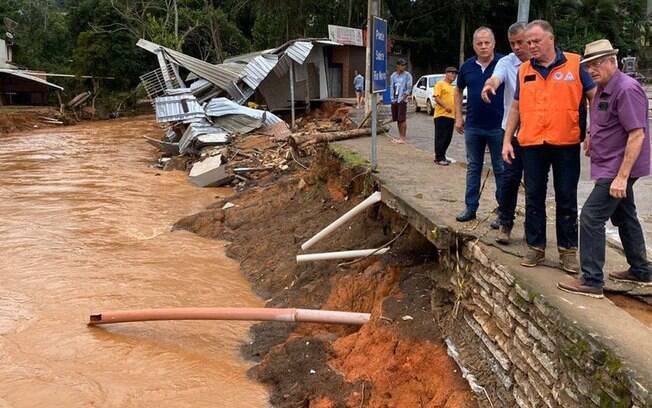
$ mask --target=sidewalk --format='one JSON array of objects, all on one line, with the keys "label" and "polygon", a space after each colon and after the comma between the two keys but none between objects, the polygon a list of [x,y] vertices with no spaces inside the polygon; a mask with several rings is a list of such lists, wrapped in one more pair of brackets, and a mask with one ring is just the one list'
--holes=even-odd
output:
[{"label": "sidewalk", "polygon": [[[494,197],[495,187],[491,176],[482,195],[477,221],[463,224],[455,221],[455,215],[464,209],[465,171],[460,163],[447,167],[434,166],[430,154],[409,145],[392,144],[386,136],[378,136],[378,172],[374,175],[382,186],[383,202],[403,215],[419,230],[428,232],[428,238],[435,243],[447,241],[441,235],[472,237],[478,239],[480,248],[489,259],[505,268],[541,296],[566,319],[594,337],[616,353],[625,365],[637,373],[636,377],[652,379],[652,353],[649,348],[652,330],[607,299],[593,299],[565,293],[556,288],[557,282],[568,276],[559,269],[554,230],[554,222],[549,222],[548,245],[545,265],[535,268],[526,268],[519,265],[525,248],[523,240],[522,215],[517,218],[513,235],[515,242],[508,246],[501,246],[495,243],[495,232],[489,228],[489,222],[494,216],[491,212],[496,206]],[[366,160],[370,160],[370,138],[340,141],[337,145],[356,153]],[[608,248],[606,273],[625,268],[626,264],[624,257],[615,248]],[[608,282],[608,289],[633,295],[652,297],[652,288],[644,289]]]},{"label": "sidewalk", "polygon": [[[408,113],[408,128],[407,135],[408,143],[432,155],[434,147],[433,119],[425,113],[414,113]],[[646,243],[648,247],[648,252],[652,253],[652,176],[640,180],[635,184],[635,189],[638,213],[646,236]],[[582,155],[581,172],[580,181],[578,187],[578,202],[581,207],[593,188],[593,183],[590,177],[590,167],[589,159]],[[449,158],[462,163],[466,163],[466,155],[463,135],[455,132],[447,154]],[[619,239],[616,228],[609,223],[607,231],[611,244],[618,245]],[[552,175],[548,190],[548,202],[554,206],[554,190],[552,186]],[[394,137],[398,137],[396,126],[393,122],[390,126],[390,134]],[[524,209],[524,201],[522,196],[519,196],[519,207]],[[490,159],[487,154],[485,162],[490,164]]]}]

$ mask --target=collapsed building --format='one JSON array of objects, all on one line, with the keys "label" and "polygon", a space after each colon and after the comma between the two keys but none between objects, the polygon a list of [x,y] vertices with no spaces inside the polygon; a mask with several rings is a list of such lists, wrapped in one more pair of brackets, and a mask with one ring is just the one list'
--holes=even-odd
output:
[{"label": "collapsed building", "polygon": [[167,155],[194,155],[202,158],[190,172],[191,181],[201,186],[215,186],[227,183],[231,178],[223,170],[226,148],[234,135],[246,134],[255,130],[269,135],[277,140],[284,140],[291,134],[290,126],[273,112],[291,112],[291,124],[294,129],[296,108],[309,110],[312,101],[324,101],[329,98],[328,63],[329,48],[340,47],[339,43],[325,39],[301,39],[290,41],[277,48],[250,53],[230,58],[219,64],[212,64],[141,38],[136,45],[156,55],[160,67],[141,76],[141,82],[155,109],[157,121],[166,124],[165,134],[162,140],[147,139]]}]

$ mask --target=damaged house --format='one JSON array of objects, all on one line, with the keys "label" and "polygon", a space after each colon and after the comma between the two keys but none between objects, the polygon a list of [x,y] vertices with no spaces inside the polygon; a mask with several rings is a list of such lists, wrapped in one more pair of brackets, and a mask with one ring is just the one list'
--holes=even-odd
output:
[{"label": "damaged house", "polygon": [[[340,46],[340,44],[326,39],[302,39],[290,41],[277,48],[260,51],[229,58],[221,64],[212,64],[142,39],[136,45],[157,55],[160,68],[140,77],[151,99],[164,95],[166,89],[182,88],[189,87],[200,103],[217,96],[225,96],[239,104],[252,101],[265,106],[271,111],[289,110],[293,98],[296,106],[305,106],[311,100],[323,100],[329,98],[327,49]],[[188,73],[185,77],[180,76],[184,70]]]},{"label": "damaged house", "polygon": [[[230,58],[219,64],[212,64],[141,38],[136,45],[156,55],[160,68],[141,76],[141,81],[155,108],[157,121],[167,124],[164,138],[160,140],[147,139],[167,155],[193,155],[201,158],[190,171],[190,180],[200,186],[215,186],[227,183],[232,177],[223,170],[226,163],[225,153],[233,136],[248,133],[255,130],[281,141],[291,134],[288,124],[272,112],[291,111],[293,125],[295,107],[309,108],[311,101],[325,100],[329,97],[327,49],[341,44],[325,39],[301,39],[288,42],[277,48],[247,54]],[[266,110],[243,105],[249,102]]]},{"label": "damaged house", "polygon": [[12,33],[6,32],[0,40],[0,106],[7,105],[27,105],[34,106],[47,105],[50,89],[61,91],[63,88],[47,81],[46,74],[18,69],[13,63],[13,55],[14,37]]}]

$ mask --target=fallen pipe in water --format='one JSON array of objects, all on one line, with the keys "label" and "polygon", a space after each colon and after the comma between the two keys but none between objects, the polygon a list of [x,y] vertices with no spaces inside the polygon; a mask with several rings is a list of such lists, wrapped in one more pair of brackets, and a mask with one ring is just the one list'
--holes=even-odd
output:
[{"label": "fallen pipe in water", "polygon": [[90,315],[89,325],[96,325],[143,321],[170,320],[237,320],[303,322],[337,324],[361,325],[369,322],[370,313],[347,312],[324,310],[319,310],[288,308],[166,308],[164,309],[147,309],[123,311],[112,311]]}]

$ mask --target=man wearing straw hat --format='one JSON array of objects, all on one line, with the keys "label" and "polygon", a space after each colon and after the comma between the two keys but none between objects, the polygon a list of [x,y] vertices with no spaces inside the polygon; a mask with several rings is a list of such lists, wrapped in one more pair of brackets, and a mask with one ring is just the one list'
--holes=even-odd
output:
[{"label": "man wearing straw hat", "polygon": [[642,286],[652,286],[652,267],[647,257],[644,235],[636,213],[633,186],[638,178],[650,175],[650,146],[648,116],[648,100],[645,92],[639,83],[620,71],[617,64],[617,52],[608,40],[604,39],[587,44],[582,63],[599,87],[590,107],[590,138],[585,145],[585,154],[591,157],[591,176],[595,181],[594,187],[583,207],[580,218],[580,257],[581,273],[579,277],[557,284],[560,289],[572,293],[599,298],[603,297],[603,268],[605,261],[605,224],[608,219],[617,227],[629,267],[626,271],[611,273],[610,279]]}]

